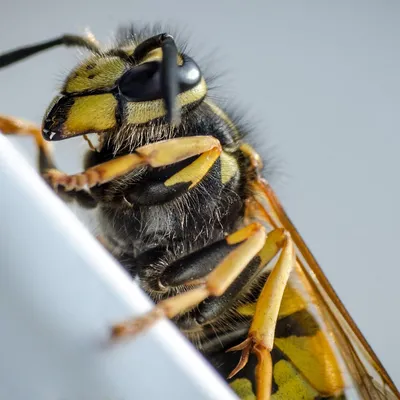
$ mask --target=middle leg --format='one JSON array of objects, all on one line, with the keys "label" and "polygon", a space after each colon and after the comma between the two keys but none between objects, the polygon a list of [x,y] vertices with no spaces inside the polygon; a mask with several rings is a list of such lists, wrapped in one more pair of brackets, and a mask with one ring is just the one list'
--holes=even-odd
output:
[{"label": "middle leg", "polygon": [[[261,269],[272,260],[283,247],[282,257],[286,260],[288,243],[290,238],[284,230],[280,229],[273,230],[267,235],[263,226],[258,223],[253,223],[226,237],[224,241],[219,242],[213,247],[196,252],[175,263],[173,268],[169,268],[160,276],[159,283],[161,287],[175,287],[183,284],[189,286],[187,291],[159,302],[152,311],[139,318],[119,324],[113,327],[113,337],[118,337],[136,334],[147,329],[156,321],[163,317],[174,318],[182,314],[201,303],[206,299],[212,297],[213,307],[199,308],[200,313],[196,322],[202,324],[209,322],[209,318],[215,318],[223,305],[218,303],[218,299],[222,297],[227,292],[238,277],[251,263],[254,258],[258,256],[257,269]],[[214,265],[209,261],[215,260],[215,252],[221,245],[225,245],[225,255],[221,261]],[[278,268],[275,274],[282,278],[280,284],[284,288],[286,281],[278,262],[274,269]],[[271,305],[278,312],[281,299],[277,298]],[[285,273],[290,272],[291,268],[290,262],[284,262]],[[279,291],[272,294],[279,296]],[[255,272],[251,271],[249,279]],[[274,331],[275,321],[271,330]]]}]

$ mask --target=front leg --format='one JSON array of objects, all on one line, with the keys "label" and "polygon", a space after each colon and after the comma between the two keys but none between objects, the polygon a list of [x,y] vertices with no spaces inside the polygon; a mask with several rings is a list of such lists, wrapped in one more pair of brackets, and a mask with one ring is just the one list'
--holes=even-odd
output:
[{"label": "front leg", "polygon": [[220,155],[222,150],[219,141],[215,138],[211,136],[193,136],[162,141],[150,144],[139,148],[133,153],[118,157],[90,168],[81,173],[73,175],[68,175],[56,170],[51,170],[47,172],[47,177],[55,189],[58,185],[64,187],[66,191],[75,190],[82,190],[86,185],[90,188],[97,185],[101,185],[135,170],[143,166],[149,166],[153,168],[164,167],[190,158],[196,156],[200,156],[186,167],[179,171],[163,183],[166,191],[174,191],[177,184],[187,184],[189,190],[195,186],[208,172]]},{"label": "front leg", "polygon": [[17,118],[0,114],[0,133],[7,135],[15,135],[32,136],[34,139],[39,152],[38,163],[40,173],[43,174],[50,168],[55,168],[55,165],[53,161],[52,150],[51,144],[45,141],[42,135],[40,127],[33,123]]},{"label": "front leg", "polygon": [[[34,138],[38,151],[38,161],[37,161],[40,174],[46,179],[48,171],[57,171],[61,174],[57,169],[53,160],[52,145],[44,140],[40,127],[35,124],[17,118],[4,115],[0,115],[0,133],[7,135],[23,135],[31,136]],[[87,191],[74,191],[66,192],[63,188],[56,193],[67,203],[74,201],[77,201],[82,207],[90,209],[96,207],[97,203],[93,197]]]},{"label": "front leg", "polygon": [[[195,287],[177,295],[161,301],[147,314],[137,319],[114,326],[113,331],[113,336],[118,337],[135,334],[147,329],[156,321],[165,316],[171,319],[196,306],[210,296],[219,297],[224,294],[257,254],[264,246],[266,238],[266,230],[258,223],[253,223],[230,235],[223,241],[202,251],[197,252],[190,256],[199,268],[191,268],[182,278],[182,271],[175,273],[175,269],[179,269],[179,265],[174,265],[166,270],[159,278],[159,288],[172,288],[183,281],[190,286],[196,283]],[[215,263],[215,257],[225,246],[225,254],[220,262]],[[270,239],[275,238],[276,234],[268,239],[268,245],[271,246]],[[186,264],[187,259],[182,259],[178,262]]]}]

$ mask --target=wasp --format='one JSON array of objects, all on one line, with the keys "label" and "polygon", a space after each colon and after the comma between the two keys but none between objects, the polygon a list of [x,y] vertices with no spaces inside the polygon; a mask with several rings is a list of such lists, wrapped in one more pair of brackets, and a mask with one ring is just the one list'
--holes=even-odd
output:
[{"label": "wasp", "polygon": [[[400,393],[331,286],[311,252],[285,212],[270,184],[264,178],[262,159],[243,138],[250,132],[229,110],[213,101],[202,68],[170,34],[158,31],[121,28],[114,47],[104,48],[91,34],[84,36],[67,35],[5,53],[0,56],[0,67],[5,67],[37,53],[61,45],[83,48],[90,53],[66,78],[59,94],[48,107],[41,126],[5,115],[0,115],[0,130],[4,134],[27,134],[33,136],[38,148],[38,169],[50,186],[67,202],[75,202],[86,208],[97,208],[103,243],[155,303],[154,308],[145,315],[126,321],[117,321],[111,330],[111,339],[142,333],[163,317],[170,318],[208,361],[226,380],[241,399],[400,399]],[[53,158],[51,143],[80,135],[87,141],[90,147],[84,160],[84,172],[70,175],[58,170]],[[91,140],[92,135],[98,140],[95,146]]]}]

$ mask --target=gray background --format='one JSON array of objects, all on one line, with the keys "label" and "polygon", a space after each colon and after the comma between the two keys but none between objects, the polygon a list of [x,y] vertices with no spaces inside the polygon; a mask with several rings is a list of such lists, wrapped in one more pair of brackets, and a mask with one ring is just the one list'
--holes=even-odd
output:
[{"label": "gray background", "polygon": [[[221,92],[241,104],[256,125],[259,149],[265,157],[272,158],[276,168],[273,183],[289,214],[310,246],[336,290],[397,384],[400,380],[398,341],[400,292],[399,288],[398,227],[400,221],[398,176],[400,169],[399,151],[400,59],[400,2],[396,1],[232,1],[117,1],[7,1],[3,0],[0,30],[0,51],[67,32],[80,33],[88,26],[101,40],[107,40],[117,25],[131,21],[166,21],[176,27],[181,26],[189,35],[193,55],[211,55],[211,63],[218,72],[229,71],[220,83],[225,85]],[[0,112],[18,115],[39,122],[63,77],[79,58],[73,50],[58,49],[0,72]],[[79,156],[86,147],[80,139],[56,145],[60,167],[69,172],[80,170]],[[19,146],[33,163],[33,149],[28,140],[19,140]]]}]

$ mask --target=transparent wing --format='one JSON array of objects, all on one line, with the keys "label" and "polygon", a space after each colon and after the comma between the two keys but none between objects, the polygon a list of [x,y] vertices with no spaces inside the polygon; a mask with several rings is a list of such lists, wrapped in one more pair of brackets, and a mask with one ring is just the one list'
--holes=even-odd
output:
[{"label": "transparent wing", "polygon": [[306,289],[317,305],[321,315],[332,333],[334,342],[343,362],[348,383],[349,389],[363,399],[400,399],[400,394],[387,372],[340,300],[315,259],[281,205],[273,190],[266,181],[259,179],[254,186],[254,195],[264,207],[270,223],[277,227],[282,227],[289,231],[295,243],[297,252],[297,258],[296,275],[300,274],[307,282]]}]

